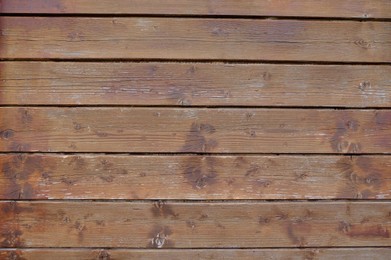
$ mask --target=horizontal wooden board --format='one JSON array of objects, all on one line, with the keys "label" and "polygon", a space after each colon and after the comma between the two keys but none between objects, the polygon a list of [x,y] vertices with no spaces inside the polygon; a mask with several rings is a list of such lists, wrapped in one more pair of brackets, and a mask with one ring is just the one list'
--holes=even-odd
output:
[{"label": "horizontal wooden board", "polygon": [[48,260],[55,259],[60,260],[77,259],[81,260],[102,259],[121,259],[144,260],[159,260],[164,259],[177,260],[190,259],[229,260],[272,259],[286,259],[293,260],[312,259],[333,260],[337,259],[352,260],[386,260],[391,254],[391,248],[318,248],[314,249],[174,249],[162,249],[158,250],[150,249],[17,249],[0,249],[0,258],[11,259]]},{"label": "horizontal wooden board", "polygon": [[391,70],[391,66],[304,65],[242,64],[204,63],[111,63],[69,62],[2,62],[0,66],[2,77],[0,92],[0,104],[5,105],[133,105],[231,106],[313,106],[336,107],[391,107]]},{"label": "horizontal wooden board", "polygon": [[90,58],[107,59],[182,59],[237,60],[302,61],[359,62],[391,62],[391,23],[383,22],[274,20],[221,19],[167,18],[100,18],[54,17],[1,17],[0,58],[7,59],[23,58],[50,59],[86,59]]},{"label": "horizontal wooden board", "polygon": [[391,110],[352,110],[278,109],[208,109],[194,108],[190,109],[178,108],[64,108],[2,107],[0,112],[3,116],[0,121],[0,151],[91,152],[136,152],[189,153],[193,152],[224,153],[391,153]]},{"label": "horizontal wooden board", "polygon": [[332,202],[314,203],[310,202],[254,203],[245,202],[239,203],[178,203],[125,202],[8,202],[2,201],[0,205],[0,247],[121,247],[144,248],[239,248],[285,247],[374,246],[391,246],[390,232],[391,228],[391,202]]},{"label": "horizontal wooden board", "polygon": [[159,0],[116,0],[115,2],[108,0],[101,0],[99,1],[89,0],[1,0],[0,5],[2,13],[46,14],[135,14],[190,15],[228,15],[251,16],[278,16],[311,17],[384,18],[391,18],[391,5],[389,1],[385,0],[330,0],[326,1],[306,0],[297,1],[291,0],[277,0],[269,1],[265,0],[255,1],[248,1],[226,0],[222,1],[204,0],[192,1],[194,0],[167,0],[163,1]]},{"label": "horizontal wooden board", "polygon": [[352,157],[342,156],[168,156],[78,155],[9,154],[11,155],[0,155],[0,199],[336,199],[391,199],[391,160],[389,156],[356,156]]}]

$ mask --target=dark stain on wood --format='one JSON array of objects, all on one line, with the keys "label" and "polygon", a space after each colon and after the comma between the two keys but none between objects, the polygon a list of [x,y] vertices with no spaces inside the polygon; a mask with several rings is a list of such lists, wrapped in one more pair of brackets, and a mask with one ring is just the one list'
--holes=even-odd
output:
[{"label": "dark stain on wood", "polygon": [[349,236],[350,237],[375,237],[390,238],[390,234],[389,230],[380,224],[374,225],[366,224],[360,224],[354,225],[344,221],[339,222],[338,230],[341,232]]},{"label": "dark stain on wood", "polygon": [[19,108],[19,113],[21,118],[21,122],[24,124],[28,124],[32,123],[33,119],[33,117],[28,109],[22,108],[20,110]]},{"label": "dark stain on wood", "polygon": [[383,111],[377,110],[375,113],[375,121],[377,126],[380,127],[384,127],[385,129],[389,129],[391,126],[391,112],[389,111]]},{"label": "dark stain on wood", "polygon": [[40,115],[34,114],[34,109],[28,108],[15,108],[13,115],[12,120],[8,121],[3,120],[2,125],[7,126],[0,130],[0,140],[4,140],[4,148],[7,151],[21,152],[51,149],[48,146],[49,139],[42,138],[39,143],[37,147],[33,147],[28,141],[23,138],[23,133],[29,132],[36,128],[38,125],[42,124]]},{"label": "dark stain on wood", "polygon": [[7,130],[0,131],[0,135],[2,139],[7,140],[13,137],[15,133],[15,131],[11,129],[5,129]]},{"label": "dark stain on wood", "polygon": [[[184,159],[184,175],[187,180],[192,187],[196,189],[201,189],[207,186],[213,185],[216,181],[217,175],[217,171],[215,170],[215,166],[217,162],[215,158],[211,157],[204,157],[198,156],[196,157],[189,157]],[[208,152],[212,150],[217,146],[217,142],[215,139],[206,137],[214,134],[216,130],[214,126],[210,124],[201,124],[193,123],[188,134],[186,138],[185,143],[180,152]]]},{"label": "dark stain on wood", "polygon": [[269,223],[276,221],[280,222],[285,229],[287,237],[288,237],[292,244],[298,247],[304,247],[307,245],[306,238],[309,233],[311,233],[312,227],[310,221],[313,217],[314,213],[306,208],[301,216],[289,216],[289,214],[283,211],[277,207],[273,207],[274,213],[272,217],[266,216],[260,216],[258,219],[258,223],[261,225],[271,224]]},{"label": "dark stain on wood", "polygon": [[104,220],[95,220],[96,225],[99,226],[105,226],[106,224]]},{"label": "dark stain on wood", "polygon": [[168,89],[168,98],[175,101],[176,104],[183,106],[190,106],[192,102],[191,103],[191,98],[187,97],[186,93],[185,92],[186,89],[173,85],[171,85]]},{"label": "dark stain on wood", "polygon": [[243,156],[239,156],[235,158],[234,163],[234,167],[238,168],[242,168],[246,166],[247,166],[248,162]]},{"label": "dark stain on wood", "polygon": [[80,123],[74,122],[73,123],[73,127],[76,132],[79,132],[85,128],[86,127],[83,127]]},{"label": "dark stain on wood", "polygon": [[311,224],[308,223],[307,219],[299,218],[295,218],[297,219],[292,219],[286,220],[286,230],[288,238],[290,239],[293,244],[297,246],[302,247],[306,246],[307,242],[306,242],[305,238],[311,231]]},{"label": "dark stain on wood", "polygon": [[216,222],[216,226],[221,229],[226,229],[226,227],[219,222]]},{"label": "dark stain on wood", "polygon": [[60,181],[68,186],[70,186],[74,185],[77,181],[77,180],[72,179],[68,177],[63,177],[59,179],[61,180]]},{"label": "dark stain on wood", "polygon": [[74,170],[82,170],[86,167],[87,163],[86,162],[83,158],[82,156],[72,156],[68,163],[68,165],[72,165]]},{"label": "dark stain on wood", "polygon": [[196,222],[193,220],[187,220],[186,222],[186,226],[192,229],[192,230],[196,228]]},{"label": "dark stain on wood", "polygon": [[103,168],[103,170],[107,171],[111,170],[114,166],[114,164],[106,159],[102,159],[100,162],[100,165],[97,166]]},{"label": "dark stain on wood", "polygon": [[360,143],[352,139],[352,137],[359,129],[359,125],[358,121],[350,117],[348,113],[344,113],[342,117],[337,121],[335,133],[332,137],[330,141],[331,146],[334,152],[341,153],[357,153],[361,152],[362,148]]},{"label": "dark stain on wood", "polygon": [[103,250],[99,251],[97,258],[97,259],[102,260],[110,260],[111,258],[111,257],[108,251],[106,250]]},{"label": "dark stain on wood", "polygon": [[372,48],[373,44],[369,41],[363,40],[364,39],[361,39],[354,41],[354,44],[364,49],[368,49]]},{"label": "dark stain on wood", "polygon": [[297,237],[295,233],[294,232],[293,228],[292,223],[289,222],[286,227],[287,233],[288,238],[292,241],[292,243],[296,245],[300,245],[302,244],[302,240],[301,240],[302,238]]},{"label": "dark stain on wood", "polygon": [[369,89],[371,88],[371,83],[368,81],[364,81],[360,83],[358,87],[361,91],[365,92]]},{"label": "dark stain on wood", "polygon": [[206,187],[211,186],[217,182],[217,171],[215,168],[217,163],[217,159],[213,157],[205,156],[207,157],[201,156],[194,157],[189,157],[184,160],[184,175],[189,184],[191,184],[193,188],[197,189],[201,189]]},{"label": "dark stain on wood", "polygon": [[2,229],[0,234],[3,239],[0,244],[2,248],[3,247],[23,247],[23,243],[21,241],[21,236],[23,233],[18,229],[6,228],[8,229]]},{"label": "dark stain on wood", "polygon": [[76,222],[75,220],[73,227],[76,231],[78,236],[78,240],[80,244],[84,239],[84,233],[87,229],[86,225],[83,223],[77,220]]},{"label": "dark stain on wood", "polygon": [[151,230],[149,234],[148,239],[150,239],[150,241],[147,245],[148,248],[170,248],[174,247],[174,242],[170,237],[173,233],[170,227],[166,226],[162,226],[156,225]]},{"label": "dark stain on wood", "polygon": [[[209,217],[208,214],[204,213],[202,213],[200,217],[197,219],[201,221],[205,220]],[[391,212],[390,213],[391,215]]]},{"label": "dark stain on wood", "polygon": [[4,260],[27,260],[27,258],[23,257],[23,252],[20,250],[11,250],[7,252],[4,252],[4,256],[3,253],[2,255],[0,251],[0,259],[4,259],[1,257],[3,256],[5,257]]},{"label": "dark stain on wood", "polygon": [[[375,113],[375,119],[376,129],[379,130],[390,130],[391,128],[391,111],[380,111],[378,109]],[[376,141],[376,145],[387,148],[391,149],[391,137],[390,135],[386,135],[384,136],[379,136],[378,140]]]},{"label": "dark stain on wood", "polygon": [[15,216],[21,213],[26,212],[33,212],[33,209],[28,207],[21,207],[18,202],[12,201],[10,202],[8,202],[2,205],[1,210],[1,212],[5,213],[5,214],[4,218],[8,216],[10,215],[8,214],[12,214],[12,216]]},{"label": "dark stain on wood", "polygon": [[10,143],[9,147],[8,147],[10,151],[22,152],[23,151],[29,151],[31,150],[30,146],[31,148],[30,144],[18,142],[19,141],[14,141]]},{"label": "dark stain on wood", "polygon": [[257,164],[252,163],[247,171],[246,170],[245,176],[247,177],[251,176],[249,177],[255,177],[253,176],[258,174],[260,170],[260,166]]},{"label": "dark stain on wood", "polygon": [[174,218],[176,218],[180,215],[176,213],[175,213],[171,206],[167,204],[163,201],[158,201],[154,203],[152,208],[151,209],[151,210],[153,217],[162,217],[166,218],[170,216]]},{"label": "dark stain on wood", "polygon": [[20,228],[18,220],[18,214],[25,212],[32,212],[33,209],[26,207],[22,207],[16,202],[9,202],[2,205],[0,209],[1,211],[2,218],[0,221],[0,247],[6,247],[4,248],[13,247],[23,247],[25,242],[22,238],[23,233]]},{"label": "dark stain on wood", "polygon": [[110,135],[106,132],[98,131],[94,131],[95,135],[97,135],[99,137],[106,137]]},{"label": "dark stain on wood", "polygon": [[282,211],[277,207],[274,207],[275,215],[274,214],[274,219],[279,221],[283,220],[287,220],[289,217],[290,216],[286,213]]},{"label": "dark stain on wood", "polygon": [[111,175],[105,176],[107,175],[100,175],[99,178],[104,181],[110,183],[114,181],[115,177]]},{"label": "dark stain on wood", "polygon": [[47,174],[53,169],[54,165],[50,163],[50,160],[45,161],[45,166],[40,156],[28,155],[28,156],[20,154],[10,156],[9,159],[4,162],[2,166],[2,173],[4,177],[8,180],[8,184],[2,193],[2,197],[9,199],[31,199],[37,196],[40,198],[45,198],[45,194],[39,194],[38,185],[34,185],[42,178],[43,174]]},{"label": "dark stain on wood", "polygon": [[211,152],[218,145],[217,141],[213,138],[209,138],[207,137],[213,135],[216,131],[215,127],[210,124],[203,124],[193,123],[187,136],[186,137],[185,143],[180,152]]},{"label": "dark stain on wood", "polygon": [[62,223],[70,223],[72,221],[70,217],[66,215],[65,211],[62,210],[58,210],[57,215],[58,213],[59,219]]},{"label": "dark stain on wood", "polygon": [[386,183],[385,178],[386,178],[383,174],[384,170],[381,169],[382,166],[376,165],[372,163],[372,159],[369,157],[361,156],[349,157],[345,156],[338,160],[336,164],[341,173],[346,181],[346,186],[339,191],[337,196],[341,198],[376,199],[378,194],[378,190],[384,190]]},{"label": "dark stain on wood", "polygon": [[[102,175],[99,176],[100,179],[104,181],[109,183],[114,181],[115,177],[114,175],[110,174],[115,168],[115,164],[106,159],[102,159],[96,167],[101,169],[107,172],[106,174]],[[126,174],[128,173],[126,169],[119,169],[115,171],[118,174]]]},{"label": "dark stain on wood", "polygon": [[310,260],[317,259],[317,255],[319,254],[319,250],[308,250],[310,251],[305,251],[304,256],[304,260]]},{"label": "dark stain on wood", "polygon": [[264,225],[270,223],[271,219],[269,217],[259,216],[258,221],[258,222],[260,225]]}]

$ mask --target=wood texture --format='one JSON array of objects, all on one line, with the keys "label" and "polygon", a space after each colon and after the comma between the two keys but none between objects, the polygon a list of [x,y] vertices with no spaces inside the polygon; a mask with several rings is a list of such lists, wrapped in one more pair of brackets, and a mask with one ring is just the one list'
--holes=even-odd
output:
[{"label": "wood texture", "polygon": [[324,202],[320,204],[315,202],[231,203],[191,203],[107,202],[7,202],[2,201],[0,205],[0,247],[121,247],[144,248],[203,248],[278,247],[379,246],[391,246],[390,232],[391,226],[391,202],[358,202],[354,203],[344,202]]},{"label": "wood texture", "polygon": [[391,83],[389,79],[391,66],[307,65],[238,64],[209,63],[130,63],[48,62],[1,62],[0,67],[2,81],[0,85],[0,104],[7,105],[144,105],[220,106],[303,106],[344,107],[391,107]]},{"label": "wood texture", "polygon": [[0,259],[308,259],[391,259],[391,66],[391,2],[387,0],[272,0],[249,1],[187,0],[0,0],[0,53]]},{"label": "wood texture", "polygon": [[381,18],[391,18],[391,5],[389,1],[385,0],[329,0],[325,1],[307,0],[296,1],[292,0],[277,0],[269,1],[265,0],[253,1],[248,1],[226,0],[222,1],[210,0],[200,0],[196,1],[188,0],[167,0],[163,1],[157,0],[116,0],[115,2],[108,0],[102,0],[98,1],[90,0],[0,0],[0,6],[2,13],[53,14],[152,14],[175,15],[228,15],[251,16],[273,16],[316,17]]},{"label": "wood texture", "polygon": [[109,249],[111,250],[97,249],[23,249],[15,250],[0,249],[0,258],[13,259],[46,260],[56,259],[61,260],[77,259],[82,260],[121,259],[144,260],[159,260],[164,259],[177,260],[192,259],[217,260],[221,259],[228,260],[235,260],[239,259],[243,260],[258,259],[282,259],[297,260],[308,259],[331,260],[339,259],[350,260],[387,260],[391,254],[391,248],[336,248],[330,249],[320,248],[318,249],[206,249],[177,249],[173,250],[169,249],[162,249],[158,250],[148,249]]},{"label": "wood texture", "polygon": [[102,59],[178,59],[240,60],[307,61],[354,62],[391,62],[391,24],[386,22],[328,21],[216,19],[150,18],[88,18],[66,17],[1,17],[0,21],[2,29],[0,37],[0,59],[21,59],[25,58],[40,59],[75,59],[97,58]]},{"label": "wood texture", "polygon": [[226,153],[391,153],[391,110],[347,110],[267,109],[211,109],[143,108],[40,108],[2,107],[0,112],[3,116],[0,122],[0,151],[91,152],[141,152],[188,153],[193,152]]},{"label": "wood texture", "polygon": [[0,199],[198,199],[344,199],[391,199],[391,160],[389,156],[356,156],[352,157],[342,156],[137,156],[115,155],[31,155],[14,154],[10,155],[0,155]]}]

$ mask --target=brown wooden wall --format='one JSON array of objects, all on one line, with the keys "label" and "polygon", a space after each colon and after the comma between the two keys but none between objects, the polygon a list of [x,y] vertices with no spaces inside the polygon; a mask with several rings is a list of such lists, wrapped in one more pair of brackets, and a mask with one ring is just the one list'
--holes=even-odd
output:
[{"label": "brown wooden wall", "polygon": [[391,259],[391,1],[385,0],[261,0],[257,1],[241,0],[0,0],[0,259],[330,259]]}]

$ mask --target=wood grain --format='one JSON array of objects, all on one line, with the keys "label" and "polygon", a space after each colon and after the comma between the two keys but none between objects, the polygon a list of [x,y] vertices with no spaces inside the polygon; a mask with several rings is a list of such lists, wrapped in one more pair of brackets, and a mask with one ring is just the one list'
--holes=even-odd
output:
[{"label": "wood grain", "polygon": [[116,155],[75,155],[11,154],[9,155],[0,155],[0,199],[195,199],[199,200],[212,199],[391,199],[391,160],[389,156],[356,156],[352,157],[342,156],[138,156]]},{"label": "wood grain", "polygon": [[2,201],[0,205],[0,247],[117,247],[150,248],[227,248],[298,247],[391,246],[390,232],[391,228],[391,202],[322,202],[272,202],[253,203],[247,202],[238,203],[226,202],[192,203],[108,202],[8,202]]},{"label": "wood grain", "polygon": [[255,1],[248,1],[226,0],[222,1],[208,0],[200,0],[196,1],[188,0],[167,0],[163,1],[157,0],[116,0],[115,2],[108,0],[102,0],[98,1],[90,0],[1,0],[0,5],[2,13],[46,14],[140,14],[185,15],[228,15],[251,16],[278,16],[311,17],[336,17],[359,18],[391,18],[391,5],[389,1],[385,0],[330,0],[326,1],[306,0],[297,1],[291,0],[277,0],[269,1],[265,0]]},{"label": "wood grain", "polygon": [[239,259],[243,260],[258,259],[286,259],[293,260],[312,259],[333,260],[337,259],[352,260],[387,260],[391,252],[391,248],[334,248],[330,249],[320,248],[314,249],[190,249],[162,249],[158,250],[150,249],[20,249],[16,250],[10,249],[0,249],[0,258],[11,259],[48,260],[54,259],[63,260],[73,259],[86,260],[97,259],[95,260],[108,259],[157,260],[166,259],[174,260],[195,259],[203,259],[216,260],[220,259],[229,260],[235,260]]},{"label": "wood grain", "polygon": [[391,62],[391,23],[383,22],[274,20],[221,19],[147,18],[99,18],[57,17],[0,17],[2,31],[0,38],[0,59],[86,59],[90,58],[105,59],[196,59],[218,60],[291,61],[367,62]]},{"label": "wood grain", "polygon": [[391,153],[391,110],[359,110],[271,109],[235,109],[131,108],[66,108],[2,107],[0,112],[3,116],[0,121],[0,151],[91,152],[118,152],[205,153],[358,153]]},{"label": "wood grain", "polygon": [[0,67],[2,81],[0,85],[0,105],[7,105],[156,105],[209,106],[303,106],[344,107],[391,107],[391,83],[389,79],[391,67],[387,66],[313,65],[236,64],[210,63],[158,63],[154,62],[144,63],[38,62],[1,62]]}]

